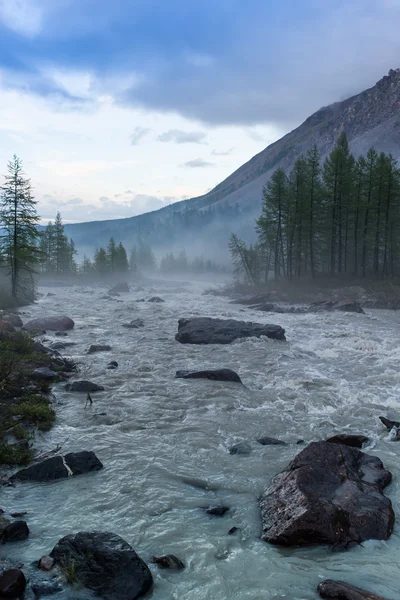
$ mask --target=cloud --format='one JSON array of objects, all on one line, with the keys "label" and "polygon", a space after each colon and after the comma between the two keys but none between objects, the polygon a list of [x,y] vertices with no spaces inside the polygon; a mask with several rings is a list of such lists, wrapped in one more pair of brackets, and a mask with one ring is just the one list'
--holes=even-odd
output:
[{"label": "cloud", "polygon": [[172,129],[163,133],[158,136],[158,140],[162,142],[174,142],[178,144],[192,143],[199,144],[204,144],[207,136],[206,132],[198,131],[184,131],[176,129]]},{"label": "cloud", "polygon": [[217,156],[227,156],[232,154],[234,150],[234,148],[230,148],[229,150],[224,151],[220,151],[214,150],[212,151],[212,155]]},{"label": "cloud", "polygon": [[130,137],[130,141],[131,145],[137,145],[151,130],[148,128],[137,126],[134,130]]},{"label": "cloud", "polygon": [[38,3],[33,0],[0,0],[0,24],[20,34],[29,36],[33,36],[40,31],[42,23],[42,11],[38,5]]},{"label": "cloud", "polygon": [[208,162],[200,158],[198,158],[188,161],[181,166],[192,168],[204,168],[214,166],[214,163]]}]

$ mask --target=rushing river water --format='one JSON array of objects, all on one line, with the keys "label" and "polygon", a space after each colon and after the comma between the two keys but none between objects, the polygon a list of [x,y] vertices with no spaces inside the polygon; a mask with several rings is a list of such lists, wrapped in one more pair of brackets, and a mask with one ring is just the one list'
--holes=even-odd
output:
[{"label": "rushing river water", "polygon": [[[78,377],[104,385],[106,391],[93,394],[94,406],[85,408],[86,395],[66,392],[62,383],[55,386],[57,421],[52,431],[36,438],[36,445],[46,451],[63,442],[63,452],[93,449],[105,466],[102,471],[47,484],[23,484],[1,490],[1,505],[13,511],[26,511],[31,534],[27,541],[5,546],[2,553],[27,564],[50,551],[61,536],[82,530],[109,530],[125,538],[148,564],[153,554],[176,554],[186,563],[186,570],[174,574],[150,565],[155,582],[152,600],[316,600],[316,586],[324,578],[343,579],[394,600],[400,596],[400,542],[398,525],[389,541],[370,541],[347,552],[333,552],[327,548],[281,549],[260,541],[261,524],[257,501],[272,476],[284,468],[301,448],[295,442],[319,440],[340,432],[365,433],[371,440],[366,451],[379,456],[393,475],[393,482],[386,490],[398,515],[400,494],[400,442],[393,442],[377,418],[382,414],[400,418],[400,312],[368,310],[366,315],[335,313],[300,315],[260,313],[229,303],[229,299],[202,295],[206,284],[159,281],[110,301],[102,298],[105,288],[42,288],[43,297],[35,305],[23,310],[23,319],[51,314],[66,314],[75,320],[75,329],[64,339],[77,344],[62,352],[81,364]],[[277,323],[286,329],[287,343],[263,339],[246,339],[227,345],[200,346],[182,345],[174,340],[179,317],[206,316]],[[211,381],[174,379],[176,370],[227,367],[239,372],[244,385]],[[229,447],[242,440],[250,441],[253,450],[249,456],[229,455]],[[201,507],[223,503],[231,508],[222,518],[207,516]],[[287,441],[289,446],[261,446],[255,439],[267,435]],[[110,344],[113,351],[87,355],[90,344]],[[141,317],[146,325],[141,329],[125,329],[122,324]],[[163,296],[165,304],[136,302],[154,295]],[[111,359],[119,362],[118,370],[105,369]],[[192,479],[208,483],[209,490],[193,484]],[[226,535],[234,525],[240,529],[235,535]],[[73,592],[58,598],[76,598]],[[47,334],[46,340],[61,340]]]}]

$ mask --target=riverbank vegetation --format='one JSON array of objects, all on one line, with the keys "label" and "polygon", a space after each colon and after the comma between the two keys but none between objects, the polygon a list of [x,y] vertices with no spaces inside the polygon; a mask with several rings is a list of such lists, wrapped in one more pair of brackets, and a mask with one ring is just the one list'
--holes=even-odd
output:
[{"label": "riverbank vegetation", "polygon": [[256,222],[257,242],[250,246],[233,234],[230,241],[230,248],[237,276],[256,286],[269,280],[305,281],[323,277],[333,277],[345,280],[395,280],[400,277],[400,171],[394,158],[371,148],[366,155],[356,158],[350,151],[345,132],[339,136],[337,144],[322,165],[316,146],[299,158],[288,175],[281,167],[275,171],[264,189],[261,214]]}]

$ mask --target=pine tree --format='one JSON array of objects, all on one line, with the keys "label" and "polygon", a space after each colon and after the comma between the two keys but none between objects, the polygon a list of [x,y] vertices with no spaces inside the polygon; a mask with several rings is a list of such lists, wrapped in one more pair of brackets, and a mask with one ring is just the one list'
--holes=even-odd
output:
[{"label": "pine tree", "polygon": [[121,242],[120,242],[115,251],[115,271],[119,273],[126,273],[129,269],[129,265],[126,251],[124,247]]},{"label": "pine tree", "polygon": [[111,273],[114,273],[116,270],[116,266],[117,248],[116,243],[113,237],[111,237],[108,244],[107,249],[107,257]]},{"label": "pine tree", "polygon": [[110,269],[108,258],[106,250],[102,246],[100,249],[96,250],[94,258],[94,267],[97,273],[101,276],[106,276]]},{"label": "pine tree", "polygon": [[36,210],[36,202],[33,198],[30,180],[25,178],[22,163],[16,155],[8,164],[8,173],[5,177],[5,184],[1,187],[0,206],[0,219],[4,232],[1,238],[1,247],[11,278],[11,293],[13,298],[18,301],[32,299],[34,294],[34,285],[33,276],[35,272],[35,265],[40,261],[40,251],[38,247],[39,235],[36,226],[39,220]]}]

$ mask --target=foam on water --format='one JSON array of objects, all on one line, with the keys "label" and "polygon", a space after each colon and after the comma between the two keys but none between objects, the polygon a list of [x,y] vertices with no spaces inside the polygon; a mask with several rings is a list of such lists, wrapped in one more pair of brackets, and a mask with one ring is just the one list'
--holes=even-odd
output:
[{"label": "foam on water", "polygon": [[[370,437],[369,451],[379,456],[395,477],[387,491],[397,512],[400,495],[399,443],[394,442],[377,419],[381,413],[400,417],[400,313],[368,310],[368,314],[322,313],[314,315],[268,314],[229,304],[228,299],[200,295],[205,286],[156,283],[111,301],[102,299],[105,289],[54,288],[55,295],[25,309],[24,320],[46,314],[69,314],[77,324],[67,339],[77,343],[63,352],[81,364],[80,376],[105,386],[105,392],[93,394],[94,405],[85,409],[85,395],[64,392],[63,385],[55,385],[57,421],[51,432],[37,437],[36,444],[46,451],[64,441],[63,451],[94,450],[106,467],[100,472],[49,484],[27,484],[1,489],[1,505],[15,511],[27,510],[31,535],[28,541],[4,547],[1,552],[27,564],[50,551],[61,536],[81,530],[98,529],[113,531],[127,540],[147,562],[153,554],[176,553],[188,568],[177,574],[151,568],[156,580],[152,600],[316,600],[316,586],[323,578],[342,578],[393,599],[398,597],[400,578],[400,541],[397,526],[389,542],[370,541],[346,553],[334,553],[325,548],[279,549],[259,540],[261,525],[257,500],[273,475],[284,468],[301,448],[295,442],[320,440],[339,432],[364,433]],[[189,346],[174,342],[178,318],[196,315],[278,323],[287,329],[287,344],[265,339],[240,340],[228,346]],[[227,367],[239,372],[245,386],[198,380],[175,380],[175,370]],[[223,518],[208,517],[201,507],[221,503],[232,508]],[[248,441],[253,449],[249,456],[229,455],[229,447],[241,441]],[[289,446],[262,446],[255,441],[265,435],[285,440]],[[113,352],[86,355],[91,343],[110,343]],[[122,328],[122,324],[141,317],[146,326],[139,330]],[[167,301],[160,305],[135,301],[158,294]],[[113,372],[105,368],[110,360],[118,360],[119,368]],[[234,536],[226,535],[233,525],[240,529]]]}]

